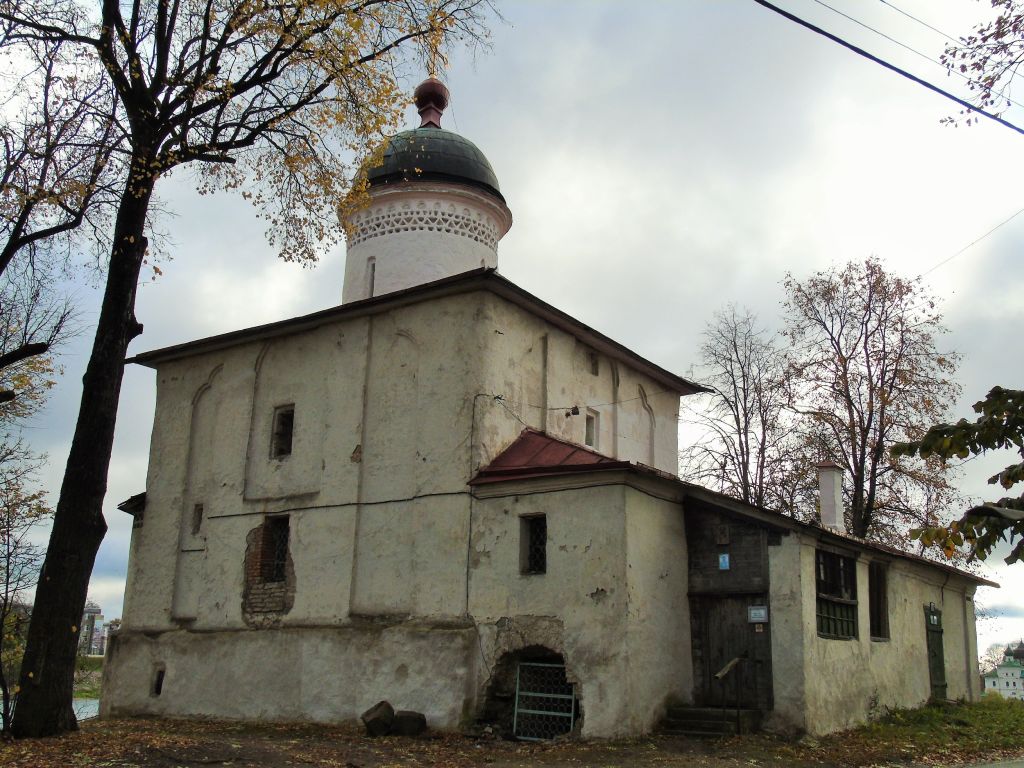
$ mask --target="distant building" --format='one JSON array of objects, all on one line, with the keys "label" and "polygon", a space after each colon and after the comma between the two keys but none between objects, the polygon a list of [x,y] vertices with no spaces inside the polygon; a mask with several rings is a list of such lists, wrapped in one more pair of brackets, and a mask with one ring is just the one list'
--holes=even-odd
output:
[{"label": "distant building", "polygon": [[[102,654],[105,646],[105,637],[103,631],[104,618],[99,605],[91,601],[87,601],[81,624],[81,632],[79,638],[79,653],[86,654]],[[95,651],[98,639],[100,650]]]},{"label": "distant building", "polygon": [[1002,661],[992,670],[983,677],[984,691],[989,692],[995,692],[1006,698],[1024,701],[1024,640],[1022,640],[1015,649],[1008,645],[1004,653]]}]

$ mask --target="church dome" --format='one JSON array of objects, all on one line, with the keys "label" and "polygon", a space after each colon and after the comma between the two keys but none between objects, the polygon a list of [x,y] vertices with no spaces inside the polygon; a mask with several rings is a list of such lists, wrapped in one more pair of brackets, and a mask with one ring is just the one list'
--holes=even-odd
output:
[{"label": "church dome", "polygon": [[459,183],[479,188],[494,195],[504,203],[495,173],[484,154],[472,142],[458,134],[440,128],[441,117],[449,102],[450,94],[446,86],[438,79],[430,77],[417,87],[413,97],[422,121],[420,127],[398,133],[389,140],[381,164],[368,169],[367,177],[371,187],[410,181],[435,181]]},{"label": "church dome", "polygon": [[430,125],[398,133],[390,139],[381,165],[369,169],[367,176],[371,187],[406,181],[440,181],[467,184],[484,190],[496,196],[504,202],[495,173],[485,155],[469,140],[453,132]]},{"label": "church dome", "polygon": [[431,76],[415,89],[415,103],[421,119],[419,127],[393,135],[375,160],[364,166],[369,195],[369,204],[339,211],[346,234],[346,259],[343,304],[406,289],[479,269],[497,269],[497,246],[512,224],[512,216],[501,193],[497,178],[485,155],[472,142],[458,134],[441,128],[442,117],[449,100],[449,91],[441,81]]}]

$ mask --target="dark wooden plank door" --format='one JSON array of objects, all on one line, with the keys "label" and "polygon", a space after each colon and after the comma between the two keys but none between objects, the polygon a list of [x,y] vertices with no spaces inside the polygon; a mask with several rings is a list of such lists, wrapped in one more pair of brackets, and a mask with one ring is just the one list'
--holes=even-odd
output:
[{"label": "dark wooden plank door", "polygon": [[931,688],[931,699],[936,700],[945,700],[947,695],[947,686],[945,675],[942,618],[941,611],[931,606],[924,606],[929,677]]},{"label": "dark wooden plank door", "polygon": [[[695,696],[698,705],[709,706],[738,707],[766,711],[772,708],[773,693],[772,688],[770,624],[752,624],[748,622],[748,606],[767,604],[767,595],[747,595],[717,596],[704,595],[691,597],[693,654],[696,689]],[[734,658],[742,659],[725,678],[717,681],[714,676]]]}]

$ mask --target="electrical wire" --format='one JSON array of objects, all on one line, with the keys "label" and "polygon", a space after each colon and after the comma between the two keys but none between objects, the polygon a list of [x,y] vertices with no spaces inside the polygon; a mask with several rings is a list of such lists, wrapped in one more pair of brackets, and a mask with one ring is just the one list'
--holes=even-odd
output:
[{"label": "electrical wire", "polygon": [[960,41],[943,31],[920,19],[906,11],[896,6],[887,0],[880,0],[880,2],[893,10],[938,34],[944,37],[955,44],[959,45]]},{"label": "electrical wire", "polygon": [[1004,220],[950,256],[947,257],[924,272],[918,275],[918,278],[922,278],[949,262],[991,235],[999,229],[1023,213],[1024,209],[1023,207]]},{"label": "electrical wire", "polygon": [[765,0],[752,0],[756,3],[782,16],[787,19],[816,33],[859,55],[956,103],[971,112],[981,115],[1024,135],[1023,129],[1005,119],[978,107],[931,83],[889,62],[884,60],[853,44]]},{"label": "electrical wire", "polygon": [[[813,0],[817,4],[850,21],[876,34],[935,65],[939,66],[956,75],[968,83],[975,83],[972,78],[957,70],[946,67],[941,62],[901,41],[881,31],[830,5],[822,0]],[[1017,106],[1024,107],[1024,105],[1007,97],[1007,101]]]}]

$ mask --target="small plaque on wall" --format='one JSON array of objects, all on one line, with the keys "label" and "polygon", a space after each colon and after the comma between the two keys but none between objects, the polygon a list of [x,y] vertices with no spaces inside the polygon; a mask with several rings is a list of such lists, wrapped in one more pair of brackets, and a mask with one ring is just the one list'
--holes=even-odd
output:
[{"label": "small plaque on wall", "polygon": [[720,553],[719,556],[719,570],[730,570],[730,555],[727,553]]},{"label": "small plaque on wall", "polygon": [[763,605],[757,605],[753,606],[748,606],[748,623],[757,624],[763,624],[768,622],[768,607]]},{"label": "small plaque on wall", "polygon": [[729,526],[726,524],[721,524],[716,527],[716,544],[721,546],[730,544],[730,539]]}]

